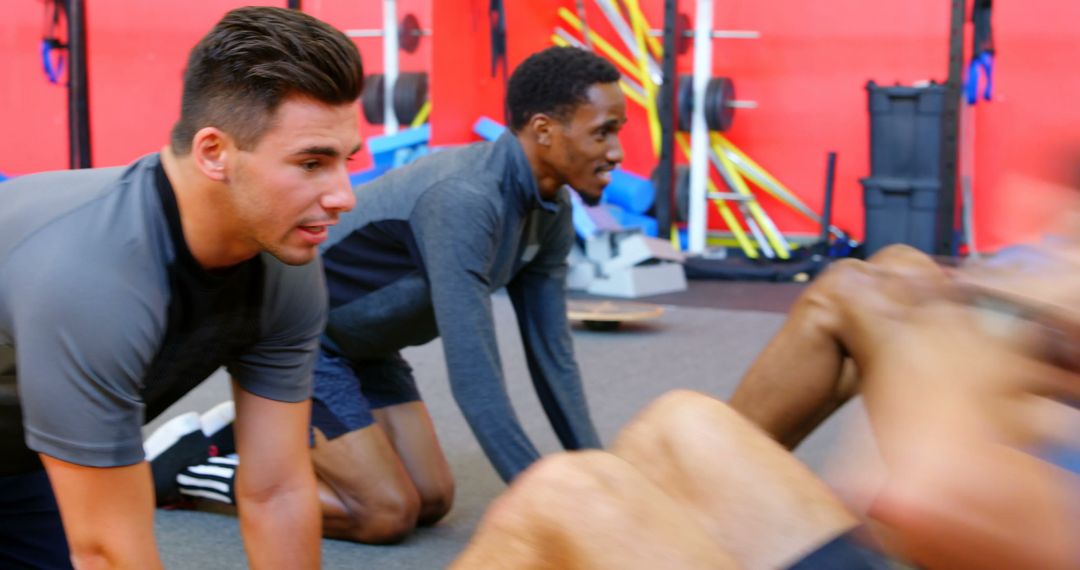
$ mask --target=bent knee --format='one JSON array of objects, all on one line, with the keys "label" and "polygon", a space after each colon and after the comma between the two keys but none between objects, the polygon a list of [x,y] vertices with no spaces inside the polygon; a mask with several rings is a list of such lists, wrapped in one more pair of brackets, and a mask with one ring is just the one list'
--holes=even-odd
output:
[{"label": "bent knee", "polygon": [[706,394],[683,389],[666,392],[644,408],[620,433],[612,448],[615,454],[632,461],[641,460],[650,457],[670,457],[688,442],[698,439],[702,433],[727,430],[735,422],[746,422],[739,413],[723,402]]},{"label": "bent knee", "polygon": [[687,420],[694,420],[704,415],[711,416],[715,415],[736,414],[725,403],[713,397],[700,392],[684,389],[675,389],[663,394],[645,407],[631,423],[629,427],[645,428],[651,431],[661,433],[682,429]]},{"label": "bent knee", "polygon": [[897,267],[937,267],[937,265],[929,255],[917,249],[905,244],[892,244],[883,248],[876,252],[868,258],[868,262],[878,265]]},{"label": "bent knee", "polygon": [[494,502],[488,514],[488,524],[506,529],[521,526],[534,528],[539,524],[559,527],[573,523],[573,519],[584,516],[595,518],[611,512],[619,502],[618,496],[628,486],[624,483],[635,477],[632,466],[617,456],[603,451],[589,450],[555,454],[544,457],[519,476],[507,491]]},{"label": "bent knee", "polygon": [[796,300],[791,311],[791,318],[813,318],[825,325],[838,326],[839,310],[853,295],[857,295],[871,285],[870,280],[874,279],[874,270],[867,262],[853,259],[842,259],[834,262],[802,292]]},{"label": "bent knee", "polygon": [[449,479],[420,490],[420,503],[418,519],[418,524],[422,526],[433,525],[447,515],[454,504],[455,486],[453,480]]},{"label": "bent knee", "polygon": [[376,500],[370,501],[363,507],[350,507],[348,514],[348,527],[344,533],[350,540],[370,544],[387,544],[399,542],[409,535],[417,526],[421,505],[419,496],[414,493],[385,493]]}]

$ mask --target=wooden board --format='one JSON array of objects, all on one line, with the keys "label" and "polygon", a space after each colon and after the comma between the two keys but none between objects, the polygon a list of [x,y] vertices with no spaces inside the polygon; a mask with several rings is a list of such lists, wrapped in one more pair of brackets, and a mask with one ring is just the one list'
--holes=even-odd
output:
[{"label": "wooden board", "polygon": [[604,300],[578,300],[572,299],[567,301],[568,317],[572,320],[606,322],[613,322],[636,321],[652,319],[659,317],[663,314],[663,308],[657,305],[633,302]]}]

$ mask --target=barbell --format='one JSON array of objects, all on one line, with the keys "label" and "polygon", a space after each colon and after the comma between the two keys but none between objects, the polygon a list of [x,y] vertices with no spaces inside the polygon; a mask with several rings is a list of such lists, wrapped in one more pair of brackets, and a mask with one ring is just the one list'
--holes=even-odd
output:
[{"label": "barbell", "polygon": [[[414,53],[418,48],[422,37],[431,35],[431,31],[420,27],[419,22],[415,15],[407,13],[402,19],[398,27],[398,40],[399,48],[407,53]],[[355,38],[382,38],[385,34],[385,30],[381,29],[350,29],[344,31],[348,37]]]}]

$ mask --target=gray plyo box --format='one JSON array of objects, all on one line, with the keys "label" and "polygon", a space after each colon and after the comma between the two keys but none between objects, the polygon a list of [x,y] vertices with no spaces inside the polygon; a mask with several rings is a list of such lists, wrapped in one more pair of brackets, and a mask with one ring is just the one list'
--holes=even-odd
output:
[{"label": "gray plyo box", "polygon": [[615,271],[605,276],[598,276],[589,286],[587,291],[592,294],[626,298],[634,298],[686,290],[687,286],[684,269],[680,263],[662,262],[656,264],[632,266]]}]

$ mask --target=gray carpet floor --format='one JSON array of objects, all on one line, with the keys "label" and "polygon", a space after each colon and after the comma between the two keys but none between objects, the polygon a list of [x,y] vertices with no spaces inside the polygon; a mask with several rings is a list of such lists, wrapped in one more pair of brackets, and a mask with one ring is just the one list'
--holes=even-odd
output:
[{"label": "gray carpet floor", "polygon": [[[604,440],[610,442],[621,427],[650,400],[673,388],[691,388],[726,399],[749,364],[783,321],[783,314],[754,311],[738,311],[667,305],[664,317],[648,323],[626,326],[615,332],[595,332],[576,327],[574,331],[575,345],[594,418]],[[376,547],[331,540],[323,540],[323,564],[325,568],[432,569],[445,567],[463,547],[489,503],[504,487],[484,457],[450,395],[439,341],[405,351],[405,356],[411,362],[457,481],[456,505],[446,519],[433,528],[420,530],[402,544]],[[157,511],[156,532],[165,567],[178,570],[246,568],[246,563],[235,517],[211,512]],[[495,296],[494,305],[503,365],[514,404],[527,432],[543,453],[560,450],[531,387],[510,303],[505,296]],[[797,455],[813,469],[822,471],[827,455],[844,423],[864,421],[857,405],[844,408],[800,447]],[[203,411],[228,397],[227,379],[220,372],[179,402],[146,430],[173,416],[189,410]],[[792,369],[793,380],[800,371]]]}]

